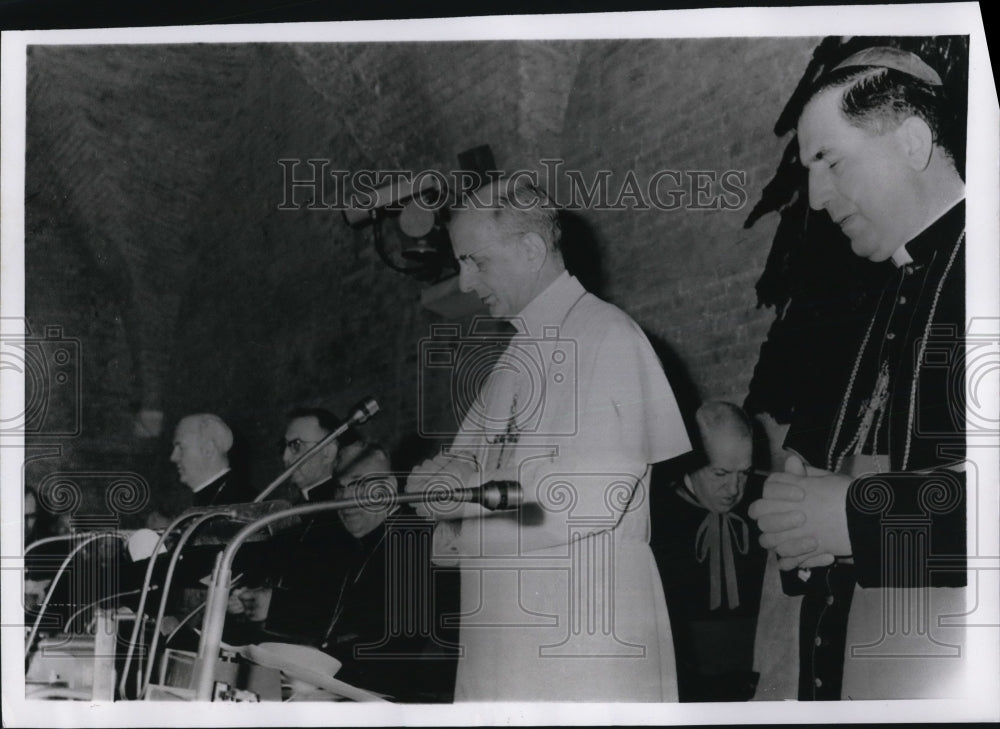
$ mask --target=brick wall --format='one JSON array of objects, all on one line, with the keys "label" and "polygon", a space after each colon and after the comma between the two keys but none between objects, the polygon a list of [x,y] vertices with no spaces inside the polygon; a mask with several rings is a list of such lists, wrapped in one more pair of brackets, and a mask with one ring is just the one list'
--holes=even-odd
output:
[{"label": "brick wall", "polygon": [[[633,315],[665,356],[671,378],[693,403],[699,396],[742,401],[771,312],[756,310],[753,284],[763,266],[776,221],[769,217],[747,232],[741,223],[773,171],[783,146],[770,129],[815,46],[815,39],[714,40],[523,43],[364,44],[206,47],[189,57],[182,49],[119,49],[109,56],[97,50],[49,49],[37,63],[29,177],[60,168],[28,210],[62,219],[43,235],[29,234],[29,310],[85,340],[96,367],[112,356],[122,363],[89,376],[85,397],[103,415],[86,421],[86,437],[129,450],[131,414],[138,405],[164,409],[166,431],[141,462],[159,491],[177,490],[168,458],[170,431],[181,414],[204,410],[218,412],[234,426],[244,444],[253,482],[260,487],[280,470],[274,444],[283,431],[282,413],[296,404],[324,405],[343,412],[361,396],[373,392],[384,410],[367,428],[372,436],[395,445],[418,427],[418,344],[441,319],[418,304],[422,284],[385,268],[372,247],[372,229],[351,230],[335,211],[276,209],[284,194],[279,158],[321,158],[342,169],[452,169],[459,151],[488,142],[500,167],[541,169],[542,157],[558,157],[587,179],[606,169],[614,192],[631,171],[642,185],[659,170],[745,172],[746,206],[738,210],[582,210],[601,267],[600,294]],[[425,394],[433,424],[448,423],[447,383],[437,377]],[[80,300],[104,290],[122,290],[121,305],[97,307],[83,320],[73,317]],[[62,275],[103,246],[111,251],[80,276]],[[107,120],[113,161],[91,121]],[[115,195],[98,195],[89,177],[105,175]],[[61,169],[59,160],[81,145],[90,155],[75,153],[74,169]],[[156,90],[146,89],[134,76],[155,73]],[[73,99],[70,117],[60,116],[60,98]],[[61,194],[72,202],[63,213],[53,202]]]}]

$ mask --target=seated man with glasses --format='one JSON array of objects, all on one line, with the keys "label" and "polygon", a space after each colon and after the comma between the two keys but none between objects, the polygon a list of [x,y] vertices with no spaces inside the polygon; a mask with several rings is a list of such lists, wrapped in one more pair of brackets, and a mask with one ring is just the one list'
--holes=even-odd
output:
[{"label": "seated man with glasses", "polygon": [[[334,512],[323,512],[303,519],[301,527],[281,535],[270,542],[266,557],[260,560],[253,574],[244,578],[250,584],[233,591],[230,601],[230,615],[240,616],[227,627],[227,640],[243,642],[252,640],[268,613],[274,591],[284,596],[281,600],[282,608],[269,619],[269,625],[279,632],[301,637],[320,629],[319,624],[326,619],[335,596],[329,579],[340,567],[338,556],[351,541]],[[358,457],[367,447],[356,430],[350,429],[302,463],[289,479],[293,487],[279,497],[294,503],[331,501],[335,496],[335,472]],[[288,413],[285,434],[279,443],[285,469],[290,467],[337,428],[343,422],[330,411],[319,408],[297,408]]]},{"label": "seated man with glasses", "polygon": [[[344,434],[324,447],[321,451],[304,462],[291,476],[290,481],[298,489],[299,495],[292,501],[323,501],[332,499],[335,486],[333,474],[340,464],[345,463],[364,449],[364,444],[356,430],[349,428]],[[338,427],[342,420],[329,411],[319,408],[297,408],[288,413],[285,435],[280,444],[284,466],[288,468]]]}]

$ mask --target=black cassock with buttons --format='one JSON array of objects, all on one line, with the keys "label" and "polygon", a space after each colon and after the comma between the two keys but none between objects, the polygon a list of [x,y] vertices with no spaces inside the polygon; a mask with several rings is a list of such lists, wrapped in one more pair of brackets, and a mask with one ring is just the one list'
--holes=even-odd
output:
[{"label": "black cassock with buttons", "polygon": [[[839,387],[845,394],[834,413],[810,414],[809,423],[793,422],[784,446],[801,454],[810,464],[848,473],[851,458],[863,457],[865,465],[853,473],[870,473],[852,482],[847,497],[847,519],[853,555],[827,568],[781,573],[786,594],[804,594],[801,613],[799,700],[841,699],[847,626],[855,587],[960,587],[966,584],[965,474],[949,468],[965,458],[965,293],[964,244],[965,206],[963,200],[905,246],[913,262],[898,267],[889,278],[875,306],[872,324],[858,346],[854,366],[839,383],[816,383],[824,387]],[[902,548],[906,540],[920,548]]]}]

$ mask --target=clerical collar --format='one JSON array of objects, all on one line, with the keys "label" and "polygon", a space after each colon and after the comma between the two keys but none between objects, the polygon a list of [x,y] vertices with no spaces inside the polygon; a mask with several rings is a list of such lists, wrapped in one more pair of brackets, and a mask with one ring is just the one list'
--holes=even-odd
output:
[{"label": "clerical collar", "polygon": [[230,471],[229,467],[222,468],[223,469],[204,481],[198,486],[192,489],[192,493],[197,493],[203,490],[222,476]]},{"label": "clerical collar", "polygon": [[906,248],[906,244],[903,244],[892,253],[891,260],[896,266],[898,268],[913,262],[913,260]]},{"label": "clerical collar", "polygon": [[683,482],[677,490],[679,495],[693,505],[703,509],[710,510],[701,501],[694,489],[693,485],[690,479],[690,474],[685,473],[683,476]]},{"label": "clerical collar", "polygon": [[577,279],[566,271],[564,271],[525,307],[518,316],[512,318],[510,322],[516,329],[516,336],[542,336],[544,326],[558,326],[564,321],[574,304],[587,292]]},{"label": "clerical collar", "polygon": [[900,247],[892,254],[891,259],[898,268],[911,263],[919,265],[928,261],[941,243],[942,237],[946,240],[953,242],[965,227],[965,202],[963,198],[908,242]]}]

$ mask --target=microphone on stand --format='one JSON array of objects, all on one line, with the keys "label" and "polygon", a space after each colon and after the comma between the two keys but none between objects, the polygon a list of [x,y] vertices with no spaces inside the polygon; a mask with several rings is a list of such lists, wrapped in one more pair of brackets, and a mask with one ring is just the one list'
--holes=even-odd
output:
[{"label": "microphone on stand", "polygon": [[375,398],[370,396],[364,399],[354,407],[345,421],[335,430],[326,436],[307,451],[294,463],[280,475],[255,497],[254,502],[260,502],[285,481],[308,460],[318,454],[325,446],[348,430],[353,425],[362,425],[381,410]]},{"label": "microphone on stand", "polygon": [[[372,502],[357,498],[351,498],[296,506],[285,510],[269,514],[245,526],[230,541],[223,552],[217,556],[205,607],[205,616],[193,673],[192,684],[196,700],[211,700],[216,665],[226,614],[232,564],[237,550],[257,532],[275,522],[294,516],[300,517],[322,512],[372,506]],[[386,501],[393,504],[428,503],[451,501],[478,503],[490,510],[507,510],[519,508],[523,501],[523,491],[517,481],[492,481],[480,487],[442,490],[412,494],[396,494]]]},{"label": "microphone on stand", "polygon": [[518,509],[523,503],[523,491],[518,481],[501,480],[499,481],[491,481],[479,487],[456,490],[450,494],[444,494],[441,500],[448,501],[453,500],[479,504],[491,511]]},{"label": "microphone on stand", "polygon": [[[357,404],[349,416],[347,420],[348,425],[359,425],[363,424],[380,411],[380,407],[377,402],[373,397],[369,396]],[[345,430],[348,429],[344,426],[340,426]]]},{"label": "microphone on stand", "polygon": [[387,508],[403,504],[427,504],[447,502],[476,503],[491,511],[518,509],[523,503],[523,492],[519,483],[511,480],[495,480],[478,487],[443,489],[408,494],[400,493],[384,496],[380,494],[371,499],[360,496],[332,502],[325,502],[330,510],[348,509],[357,507],[368,508],[381,505]]}]

